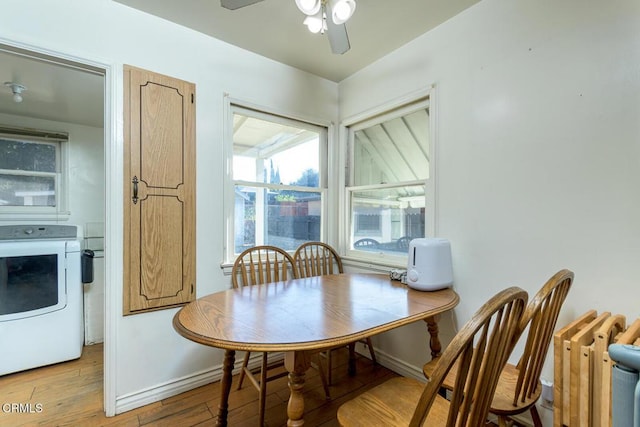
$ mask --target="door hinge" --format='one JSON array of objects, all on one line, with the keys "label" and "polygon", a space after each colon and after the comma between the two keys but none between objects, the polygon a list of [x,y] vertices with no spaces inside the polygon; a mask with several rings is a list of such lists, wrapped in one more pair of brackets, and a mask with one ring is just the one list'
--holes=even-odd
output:
[{"label": "door hinge", "polygon": [[193,105],[194,101],[194,95],[192,92],[191,97],[191,102]]}]

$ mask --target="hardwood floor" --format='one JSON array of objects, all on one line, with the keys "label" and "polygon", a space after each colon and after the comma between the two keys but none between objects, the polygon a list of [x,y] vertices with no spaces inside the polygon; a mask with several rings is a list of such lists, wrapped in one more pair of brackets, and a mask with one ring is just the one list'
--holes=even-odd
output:
[{"label": "hardwood floor", "polygon": [[[166,426],[175,427],[198,426],[213,426],[219,398],[219,381],[110,418],[104,417],[102,386],[103,382],[102,345],[84,347],[83,356],[77,360],[0,377],[0,427],[42,426],[132,426]],[[382,366],[373,367],[370,360],[359,356],[357,363],[357,374],[354,378],[347,375],[347,350],[334,350],[332,400],[326,400],[317,370],[310,369],[305,386],[305,425],[326,427],[337,426],[336,411],[341,404],[368,389],[397,375]],[[237,378],[235,376],[229,403],[228,426],[233,427],[256,426],[258,411],[257,392],[249,383],[240,390],[235,390]],[[289,394],[287,377],[269,383],[265,423],[271,427],[286,425],[286,407]]]}]

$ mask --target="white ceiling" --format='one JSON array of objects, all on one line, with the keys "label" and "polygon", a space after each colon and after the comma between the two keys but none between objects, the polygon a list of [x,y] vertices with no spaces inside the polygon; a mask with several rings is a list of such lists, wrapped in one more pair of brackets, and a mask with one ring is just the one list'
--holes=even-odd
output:
[{"label": "white ceiling", "polygon": [[294,0],[267,0],[233,11],[222,8],[219,0],[114,0],[121,3],[193,29],[242,48],[322,77],[338,82],[454,16],[480,0],[358,0],[354,16],[346,24],[351,46],[350,50],[342,55],[332,55],[326,35],[311,34],[302,23],[305,16],[298,10]]},{"label": "white ceiling", "polygon": [[[74,65],[61,60],[41,56],[37,58],[26,52],[0,45],[0,113],[98,127],[103,127],[104,115],[104,77],[95,70],[79,69]],[[13,82],[24,85],[27,89],[22,93],[23,100],[20,104],[13,101],[13,95],[10,88],[4,86],[4,82]]]},{"label": "white ceiling", "polygon": [[[326,35],[311,34],[302,23],[304,16],[297,8],[294,0],[267,0],[233,11],[222,8],[219,0],[113,0],[118,2],[204,33],[229,43],[322,77],[338,82],[478,2],[480,0],[358,0],[355,15],[346,23],[352,49],[342,55],[332,55]],[[103,127],[104,107],[104,77],[94,70],[81,70],[75,65],[53,58],[35,57],[27,53],[0,44],[0,113],[99,127]],[[22,103],[13,103],[11,90],[3,85],[9,80],[26,86]]]}]

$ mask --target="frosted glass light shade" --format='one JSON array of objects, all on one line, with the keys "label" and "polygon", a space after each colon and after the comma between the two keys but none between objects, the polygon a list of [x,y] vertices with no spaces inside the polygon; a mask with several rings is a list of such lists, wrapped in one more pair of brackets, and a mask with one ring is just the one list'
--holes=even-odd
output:
[{"label": "frosted glass light shade", "polygon": [[356,6],[355,0],[330,0],[331,17],[334,23],[338,25],[345,23],[353,14],[355,10]]},{"label": "frosted glass light shade", "polygon": [[303,22],[307,27],[310,32],[315,33],[319,33],[327,29],[325,21],[324,21],[322,12],[320,12],[315,15],[306,17]]},{"label": "frosted glass light shade", "polygon": [[295,0],[296,4],[300,11],[309,16],[316,15],[320,11],[321,7],[321,0]]}]

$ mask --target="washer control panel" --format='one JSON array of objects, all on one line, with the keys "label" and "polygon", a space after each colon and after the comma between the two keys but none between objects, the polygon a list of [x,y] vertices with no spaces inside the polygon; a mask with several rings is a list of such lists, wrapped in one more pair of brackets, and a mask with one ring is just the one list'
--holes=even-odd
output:
[{"label": "washer control panel", "polygon": [[77,227],[69,225],[57,225],[6,225],[0,226],[0,240],[31,240],[60,239],[73,239],[77,238]]}]

